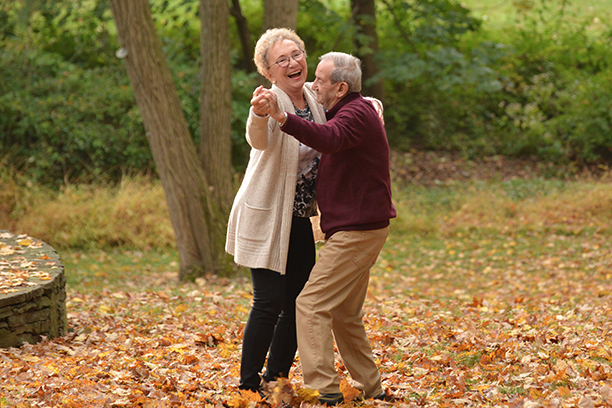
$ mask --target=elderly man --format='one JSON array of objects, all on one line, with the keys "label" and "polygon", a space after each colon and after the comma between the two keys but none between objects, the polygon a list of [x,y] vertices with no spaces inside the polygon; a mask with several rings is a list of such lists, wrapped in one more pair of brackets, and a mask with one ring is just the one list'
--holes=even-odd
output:
[{"label": "elderly man", "polygon": [[317,99],[326,109],[327,124],[316,124],[279,110],[275,94],[262,88],[253,97],[252,104],[268,110],[270,114],[280,125],[283,132],[290,134],[304,144],[322,153],[316,180],[316,194],[321,214],[320,225],[326,240],[308,281],[296,302],[298,347],[305,386],[319,391],[319,402],[332,405],[344,402],[334,361],[334,338],[343,361],[354,381],[354,386],[361,391],[364,398],[387,399],[363,323],[363,306],[369,281],[370,272],[388,236],[390,219],[397,215],[391,199],[389,148],[384,126],[374,104],[361,96],[361,71],[359,59],[347,54],[334,52],[323,55],[316,71],[312,89],[317,93]]}]

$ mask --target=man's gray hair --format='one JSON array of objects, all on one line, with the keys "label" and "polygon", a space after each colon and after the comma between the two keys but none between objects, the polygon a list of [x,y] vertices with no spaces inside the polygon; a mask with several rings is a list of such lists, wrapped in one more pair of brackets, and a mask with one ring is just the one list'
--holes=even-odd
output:
[{"label": "man's gray hair", "polygon": [[362,77],[361,65],[361,61],[357,58],[349,54],[338,52],[330,52],[323,55],[319,58],[322,61],[330,58],[334,63],[335,67],[330,76],[330,79],[332,83],[344,82],[348,84],[349,92],[360,92],[362,87],[361,81]]}]

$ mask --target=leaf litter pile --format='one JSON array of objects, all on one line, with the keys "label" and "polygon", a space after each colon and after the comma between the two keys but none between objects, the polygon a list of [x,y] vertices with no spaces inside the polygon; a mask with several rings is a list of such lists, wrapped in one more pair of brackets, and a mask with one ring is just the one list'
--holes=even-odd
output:
[{"label": "leaf litter pile", "polygon": [[[444,407],[490,406],[529,407],[612,407],[612,245],[608,236],[595,232],[561,235],[532,233],[485,235],[455,233],[442,238],[420,239],[397,236],[392,233],[372,274],[365,310],[366,327],[383,377],[383,386],[395,398],[392,402],[351,400],[344,406]],[[71,332],[63,338],[46,339],[38,344],[0,350],[0,406],[31,407],[231,407],[235,408],[316,406],[316,393],[303,388],[298,357],[289,381],[269,384],[267,398],[237,389],[242,335],[251,302],[250,281],[244,277],[233,280],[209,277],[188,285],[176,282],[176,253],[165,257],[155,252],[70,252],[62,255],[68,279],[68,321]],[[348,401],[357,394],[341,362],[336,364],[343,380],[342,389]]]}]

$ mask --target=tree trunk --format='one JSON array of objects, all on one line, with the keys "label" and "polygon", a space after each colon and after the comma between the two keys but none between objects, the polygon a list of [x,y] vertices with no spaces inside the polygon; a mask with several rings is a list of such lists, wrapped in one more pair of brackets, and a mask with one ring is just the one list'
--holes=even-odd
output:
[{"label": "tree trunk", "polygon": [[364,85],[363,94],[375,97],[382,101],[384,98],[384,89],[382,79],[370,85],[365,85],[368,80],[373,77],[379,72],[376,57],[379,51],[378,38],[376,28],[376,9],[374,0],[351,0],[352,18],[358,29],[358,32],[355,38],[355,45],[357,49],[356,56],[362,60],[363,79]]},{"label": "tree trunk", "polygon": [[254,55],[253,51],[254,45],[251,39],[251,35],[247,20],[243,14],[240,5],[239,0],[232,0],[232,5],[230,12],[235,19],[238,32],[242,49],[243,61],[243,65],[248,73],[252,73],[256,71],[256,67],[253,59]]},{"label": "tree trunk", "polygon": [[299,0],[264,0],[264,12],[263,31],[272,28],[290,28],[295,30],[297,26],[297,20]]},{"label": "tree trunk", "polygon": [[229,19],[229,9],[227,0],[200,0],[201,36],[200,48],[202,61],[201,65],[202,81],[200,115],[200,160],[209,185],[209,190],[212,200],[217,204],[218,214],[214,217],[224,222],[218,223],[211,219],[209,232],[215,251],[224,252],[226,224],[233,200],[234,194],[231,157],[231,69]]},{"label": "tree trunk", "polygon": [[171,75],[163,54],[161,43],[155,29],[148,0],[109,0],[117,28],[121,45],[127,52],[125,59],[127,71],[144,124],[151,151],[164,189],[175,234],[181,263],[179,275],[181,279],[191,278],[207,272],[217,273],[220,268],[218,260],[220,256],[209,237],[211,217],[218,213],[207,195],[208,190],[206,181],[172,80]]}]

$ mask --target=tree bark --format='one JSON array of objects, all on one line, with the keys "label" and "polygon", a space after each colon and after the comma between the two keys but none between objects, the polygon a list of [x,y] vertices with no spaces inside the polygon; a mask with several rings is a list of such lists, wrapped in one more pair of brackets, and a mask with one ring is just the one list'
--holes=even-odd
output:
[{"label": "tree bark", "polygon": [[[227,0],[200,0],[201,40],[200,44],[202,81],[200,115],[200,160],[209,185],[209,193],[216,206],[218,212],[209,224],[210,229],[209,233],[215,252],[224,253],[226,221],[230,211],[235,191],[232,182],[231,143],[231,69],[229,19],[229,8]],[[215,219],[224,220],[218,224]]]},{"label": "tree bark", "polygon": [[299,0],[264,0],[264,12],[263,31],[272,28],[290,28],[295,30],[297,26],[297,19],[299,3]]},{"label": "tree bark", "polygon": [[243,65],[248,73],[252,73],[256,71],[256,67],[253,59],[254,55],[253,51],[254,45],[251,39],[251,35],[247,20],[244,16],[242,12],[239,0],[232,0],[232,6],[230,9],[230,13],[235,19],[238,32],[242,49],[243,61]]},{"label": "tree bark", "polygon": [[181,264],[179,275],[180,279],[188,279],[209,272],[218,273],[220,269],[219,260],[220,256],[209,236],[212,222],[222,222],[215,218],[219,212],[207,195],[208,185],[198,159],[169,69],[163,54],[161,43],[155,29],[148,0],[109,0],[117,28],[121,45],[127,52],[125,63],[136,101],[142,116],[150,148],[164,189],[175,234]]},{"label": "tree bark", "polygon": [[364,83],[363,94],[375,97],[383,101],[384,99],[384,92],[383,81],[379,80],[370,85],[365,85],[369,79],[374,77],[379,71],[378,65],[376,61],[376,57],[379,52],[378,38],[377,33],[375,0],[351,0],[352,18],[358,29],[355,39],[355,45],[357,49],[356,56],[362,60],[363,81]]}]

